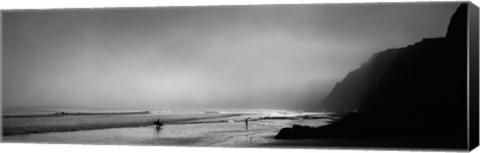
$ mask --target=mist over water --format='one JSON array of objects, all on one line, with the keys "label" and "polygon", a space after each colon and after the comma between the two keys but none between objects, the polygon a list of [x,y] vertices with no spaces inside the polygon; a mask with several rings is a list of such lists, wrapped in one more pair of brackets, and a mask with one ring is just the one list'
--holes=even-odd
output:
[{"label": "mist over water", "polygon": [[131,109],[194,108],[248,108],[303,109],[310,108],[320,101],[329,92],[336,82],[341,80],[348,72],[356,68],[374,53],[385,49],[398,47],[413,43],[423,38],[443,36],[450,16],[457,4],[425,4],[302,5],[232,6],[212,7],[189,7],[126,9],[19,11],[8,11],[3,14],[3,108],[25,107],[30,108],[108,108]]}]

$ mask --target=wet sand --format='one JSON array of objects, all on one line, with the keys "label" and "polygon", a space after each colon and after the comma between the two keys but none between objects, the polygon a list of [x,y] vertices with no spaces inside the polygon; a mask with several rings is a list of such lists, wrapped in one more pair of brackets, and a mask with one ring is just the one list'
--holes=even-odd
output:
[{"label": "wet sand", "polygon": [[147,114],[125,115],[95,115],[73,116],[47,117],[16,118],[3,118],[3,122],[2,126],[3,130],[3,135],[12,135],[36,133],[57,132],[87,130],[112,128],[127,127],[135,127],[152,125],[154,120],[160,119],[161,122],[168,123],[177,123],[189,121],[194,121],[202,119],[224,118],[225,117],[239,116],[241,114],[214,114],[192,113],[185,114]]},{"label": "wet sand", "polygon": [[322,125],[326,123],[327,119],[316,119],[292,120],[288,119],[274,120],[266,120],[250,121],[248,132],[245,128],[245,122],[241,121],[234,121],[246,118],[248,116],[232,116],[223,118],[210,118],[203,120],[198,120],[195,122],[181,122],[173,124],[166,124],[160,129],[155,128],[155,126],[128,127],[91,130],[86,130],[66,132],[56,132],[20,135],[4,136],[2,141],[11,142],[50,143],[87,144],[101,144],[124,145],[160,145],[167,146],[171,145],[176,146],[207,146],[230,147],[254,147],[276,142],[280,142],[285,140],[277,140],[273,138],[281,128],[292,126],[294,124],[313,125],[311,124]]},{"label": "wet sand", "polygon": [[[182,110],[176,110],[174,111],[154,111],[150,114],[123,114],[108,112],[99,114],[99,111],[90,111],[94,114],[82,115],[66,115],[58,117],[37,117],[3,118],[3,134],[2,141],[9,142],[36,143],[95,144],[127,145],[200,146],[237,147],[257,147],[284,141],[274,139],[274,137],[282,128],[289,127],[295,124],[311,126],[322,126],[327,124],[331,120],[328,113],[312,113],[278,110],[218,110],[214,111]],[[153,126],[153,121],[159,119],[165,125],[159,129]],[[250,117],[248,130],[246,131],[245,120]],[[90,112],[77,110],[76,112]],[[15,115],[22,114],[17,112]]]}]

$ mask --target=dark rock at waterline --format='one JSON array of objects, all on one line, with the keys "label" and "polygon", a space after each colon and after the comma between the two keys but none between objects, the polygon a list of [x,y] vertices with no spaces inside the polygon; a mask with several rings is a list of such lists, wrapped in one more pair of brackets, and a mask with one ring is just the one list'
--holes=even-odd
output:
[{"label": "dark rock at waterline", "polygon": [[426,138],[450,140],[453,144],[445,147],[466,148],[467,142],[467,43],[467,4],[461,4],[453,16],[449,25],[446,37],[440,38],[429,38],[415,44],[403,48],[387,50],[376,54],[358,69],[351,72],[340,82],[334,88],[327,98],[321,103],[335,111],[356,111],[346,115],[341,119],[329,125],[321,127],[313,127],[297,126],[282,129],[274,138],[281,139],[329,138]]}]

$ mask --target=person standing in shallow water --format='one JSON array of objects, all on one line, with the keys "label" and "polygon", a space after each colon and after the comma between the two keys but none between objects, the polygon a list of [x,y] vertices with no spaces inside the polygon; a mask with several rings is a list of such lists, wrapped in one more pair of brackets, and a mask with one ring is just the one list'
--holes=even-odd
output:
[{"label": "person standing in shallow water", "polygon": [[248,131],[248,119],[250,118],[247,118],[245,119],[246,131]]}]

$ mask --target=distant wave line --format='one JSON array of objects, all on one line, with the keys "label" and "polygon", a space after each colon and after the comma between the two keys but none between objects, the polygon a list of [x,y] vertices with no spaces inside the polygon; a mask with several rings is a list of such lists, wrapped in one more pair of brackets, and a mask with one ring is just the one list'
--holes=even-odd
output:
[{"label": "distant wave line", "polygon": [[53,117],[72,116],[77,116],[96,115],[127,115],[146,114],[151,114],[151,112],[149,111],[138,111],[136,112],[57,112],[50,114],[40,114],[22,115],[5,115],[2,117],[7,118],[28,118],[47,117]]}]

